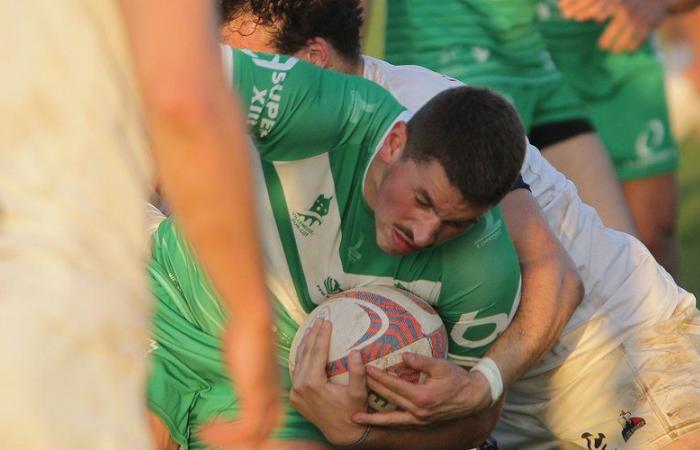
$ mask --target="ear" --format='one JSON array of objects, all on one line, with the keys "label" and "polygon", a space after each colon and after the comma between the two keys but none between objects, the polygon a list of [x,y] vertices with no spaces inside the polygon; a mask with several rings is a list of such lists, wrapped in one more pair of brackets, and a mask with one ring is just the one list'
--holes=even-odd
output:
[{"label": "ear", "polygon": [[389,165],[398,160],[402,155],[407,143],[407,127],[405,122],[399,121],[394,124],[388,133],[382,146],[377,155],[380,160],[386,164]]},{"label": "ear", "polygon": [[308,40],[305,47],[295,54],[298,57],[324,69],[328,68],[333,65],[333,58],[334,54],[331,45],[323,38],[319,37],[315,37]]}]

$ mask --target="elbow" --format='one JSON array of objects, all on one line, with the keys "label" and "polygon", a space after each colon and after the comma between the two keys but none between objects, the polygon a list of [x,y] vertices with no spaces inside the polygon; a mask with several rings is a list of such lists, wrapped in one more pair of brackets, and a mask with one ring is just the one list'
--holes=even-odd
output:
[{"label": "elbow", "polygon": [[585,294],[585,288],[581,276],[572,263],[571,263],[566,266],[563,277],[564,288],[571,294],[567,296],[570,300],[570,307],[572,311],[581,304],[582,301]]}]

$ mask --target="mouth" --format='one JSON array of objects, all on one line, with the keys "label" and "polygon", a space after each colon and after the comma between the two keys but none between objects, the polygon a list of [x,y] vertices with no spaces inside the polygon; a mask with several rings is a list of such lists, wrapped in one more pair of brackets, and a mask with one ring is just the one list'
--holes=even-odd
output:
[{"label": "mouth", "polygon": [[392,238],[394,245],[396,251],[401,254],[406,254],[414,252],[418,250],[418,247],[414,246],[397,228],[393,228],[392,233]]}]

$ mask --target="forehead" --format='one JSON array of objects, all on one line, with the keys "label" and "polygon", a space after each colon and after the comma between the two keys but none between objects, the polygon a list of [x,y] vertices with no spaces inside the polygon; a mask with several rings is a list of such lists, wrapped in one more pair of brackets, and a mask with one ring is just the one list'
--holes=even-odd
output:
[{"label": "forehead", "polygon": [[420,162],[408,159],[408,163],[412,166],[412,174],[410,183],[417,194],[424,194],[428,196],[433,206],[438,212],[447,215],[469,215],[475,210],[464,198],[457,187],[454,186],[449,180],[442,164],[435,160]]}]

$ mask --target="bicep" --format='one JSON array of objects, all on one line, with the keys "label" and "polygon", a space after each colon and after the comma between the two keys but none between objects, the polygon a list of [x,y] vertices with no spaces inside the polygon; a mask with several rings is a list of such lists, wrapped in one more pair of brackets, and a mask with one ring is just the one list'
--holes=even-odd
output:
[{"label": "bicep", "polygon": [[551,230],[539,206],[530,192],[523,189],[518,189],[508,193],[501,203],[504,219],[518,255],[521,265],[525,265],[530,262],[536,262],[557,255],[565,254],[563,248],[558,240]]}]

